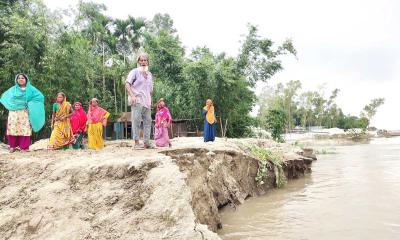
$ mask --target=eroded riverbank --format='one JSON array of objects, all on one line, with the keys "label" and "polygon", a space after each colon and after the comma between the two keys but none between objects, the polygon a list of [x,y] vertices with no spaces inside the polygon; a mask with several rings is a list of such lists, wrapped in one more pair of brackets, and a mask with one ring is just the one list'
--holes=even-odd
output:
[{"label": "eroded riverbank", "polygon": [[289,145],[251,139],[229,140],[217,139],[216,143],[205,143],[199,138],[180,138],[173,141],[174,148],[136,151],[132,150],[129,142],[110,142],[103,151],[77,151],[69,150],[56,152],[40,151],[11,154],[1,154],[0,159],[0,231],[6,239],[144,239],[220,239],[215,232],[222,224],[219,209],[224,206],[242,204],[247,197],[262,195],[274,187],[276,174],[274,166],[268,161],[264,185],[258,186],[255,180],[259,161],[244,151],[242,146],[254,144],[278,153],[283,157],[286,178],[295,178],[303,175],[310,171],[312,159],[302,155],[301,149]]}]

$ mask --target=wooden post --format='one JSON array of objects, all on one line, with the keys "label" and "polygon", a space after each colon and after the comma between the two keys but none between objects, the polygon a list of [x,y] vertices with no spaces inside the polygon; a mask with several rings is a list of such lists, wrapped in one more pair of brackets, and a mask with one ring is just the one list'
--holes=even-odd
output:
[{"label": "wooden post", "polygon": [[224,137],[226,137],[227,125],[228,119],[226,119],[224,133]]},{"label": "wooden post", "polygon": [[221,132],[221,137],[224,137],[224,131],[222,123],[222,119],[220,115],[219,119]]},{"label": "wooden post", "polygon": [[[124,90],[125,88],[124,94],[125,110],[124,119],[125,117],[125,139],[127,139],[127,132],[128,134],[127,127],[127,115],[126,117],[127,111],[127,99],[126,94],[127,96],[127,91],[125,87]],[[131,127],[132,129],[132,126]]]},{"label": "wooden post", "polygon": [[105,51],[104,40],[102,43],[102,76],[103,92],[103,98],[105,95],[106,90],[105,75]]},{"label": "wooden post", "polygon": [[117,115],[118,111],[117,97],[116,84],[115,77],[113,77],[113,81],[114,99],[115,111],[115,115]]}]

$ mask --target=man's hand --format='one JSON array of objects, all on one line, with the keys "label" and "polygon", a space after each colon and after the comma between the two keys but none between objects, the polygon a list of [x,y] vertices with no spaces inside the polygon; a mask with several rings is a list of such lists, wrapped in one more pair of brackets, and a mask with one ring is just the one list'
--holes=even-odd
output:
[{"label": "man's hand", "polygon": [[127,82],[126,81],[125,87],[129,96],[129,103],[131,106],[137,103],[137,99],[134,94],[132,88],[131,84]]},{"label": "man's hand", "polygon": [[137,103],[137,98],[134,96],[130,95],[130,104],[131,106]]}]

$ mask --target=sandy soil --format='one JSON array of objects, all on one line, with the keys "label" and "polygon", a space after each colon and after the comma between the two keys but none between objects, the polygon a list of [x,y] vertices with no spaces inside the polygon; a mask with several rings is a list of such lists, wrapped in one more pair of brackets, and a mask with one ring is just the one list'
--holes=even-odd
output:
[{"label": "sandy soil", "polygon": [[[249,195],[256,195],[265,191],[256,189],[254,178],[258,162],[249,158],[241,149],[242,144],[260,144],[260,140],[250,139],[234,140],[217,139],[215,143],[204,143],[201,138],[177,138],[172,140],[173,147],[147,150],[133,150],[131,141],[110,141],[102,151],[86,150],[68,150],[52,151],[44,150],[48,144],[45,139],[32,145],[30,152],[17,152],[10,155],[5,145],[0,145],[0,232],[3,239],[220,239],[214,231],[218,221],[218,208],[223,205],[240,199],[239,203]],[[302,149],[269,141],[262,141],[263,146],[284,153],[286,161],[306,159],[298,155]],[[246,174],[238,168],[234,169],[233,164],[253,169]],[[216,185],[202,189],[202,185],[209,181]],[[293,165],[294,170],[297,166],[303,174],[308,167]],[[188,165],[187,158],[179,160],[179,156],[188,156],[193,161]],[[210,189],[222,192],[220,196],[214,196]],[[203,198],[201,194],[207,194],[212,197]],[[194,182],[192,176],[200,176]],[[226,159],[225,151],[231,157]],[[187,167],[190,165],[201,167],[197,168]],[[218,173],[223,173],[225,177],[220,177]],[[242,182],[246,182],[247,186],[243,186]],[[197,170],[199,175],[194,174]]]}]

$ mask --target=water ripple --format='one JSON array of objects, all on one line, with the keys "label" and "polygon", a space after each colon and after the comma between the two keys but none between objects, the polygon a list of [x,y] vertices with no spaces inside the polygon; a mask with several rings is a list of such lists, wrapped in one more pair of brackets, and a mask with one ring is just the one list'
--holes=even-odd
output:
[{"label": "water ripple", "polygon": [[336,147],[337,154],[329,155],[321,155],[313,165],[313,172],[311,176],[289,182],[285,188],[271,191],[268,195],[253,199],[238,207],[238,211],[223,211],[222,216],[223,228],[219,233],[222,238],[227,240],[240,239],[377,239],[400,239],[400,172],[400,138],[374,140],[369,144]]}]

